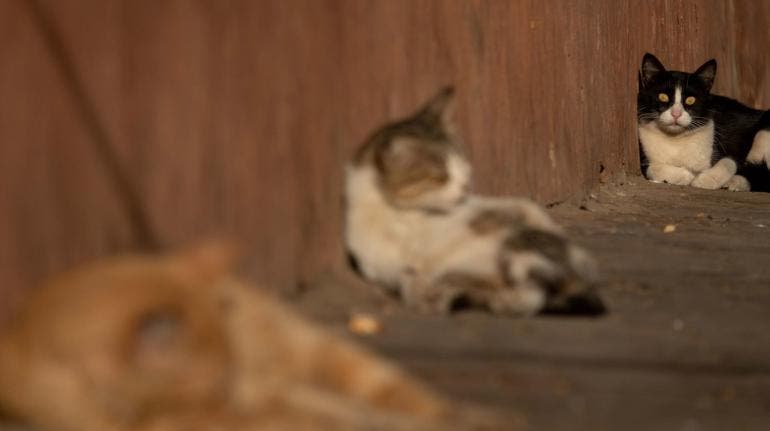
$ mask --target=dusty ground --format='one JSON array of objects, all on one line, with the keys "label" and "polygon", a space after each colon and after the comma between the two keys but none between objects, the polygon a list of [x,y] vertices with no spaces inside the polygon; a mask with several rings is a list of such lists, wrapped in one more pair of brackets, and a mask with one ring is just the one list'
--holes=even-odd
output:
[{"label": "dusty ground", "polygon": [[[448,318],[419,316],[387,302],[373,300],[362,292],[341,294],[329,283],[308,291],[297,300],[305,311],[344,332],[344,314],[355,308],[374,312],[384,323],[383,333],[361,339],[452,396],[524,413],[534,430],[770,430],[770,194],[711,191],[654,184],[636,178],[624,185],[602,188],[582,204],[563,204],[551,210],[554,216],[568,227],[573,237],[593,251],[602,265],[604,276],[603,294],[612,312],[601,319],[543,317],[525,320],[497,318],[478,312],[466,312]],[[676,226],[673,232],[663,233],[666,225]]]},{"label": "dusty ground", "polygon": [[[604,271],[603,293],[611,313],[601,318],[538,317],[531,319],[496,318],[481,312],[464,312],[447,318],[416,315],[390,300],[374,294],[374,289],[351,278],[341,284],[339,276],[317,281],[290,299],[306,313],[346,335],[347,316],[356,311],[370,312],[384,323],[381,334],[356,337],[402,365],[450,396],[523,414],[534,430],[683,430],[770,430],[770,194],[712,191],[653,184],[637,178],[624,185],[603,187],[584,202],[560,205],[550,210],[576,240],[595,252]],[[674,232],[663,232],[667,224],[675,226]]]}]

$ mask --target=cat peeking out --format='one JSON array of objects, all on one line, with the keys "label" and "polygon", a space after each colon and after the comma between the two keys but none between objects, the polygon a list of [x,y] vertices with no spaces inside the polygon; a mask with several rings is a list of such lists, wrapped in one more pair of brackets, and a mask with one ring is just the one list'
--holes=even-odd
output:
[{"label": "cat peeking out", "polygon": [[710,189],[724,188],[734,191],[770,191],[770,112],[750,108],[735,100],[710,93],[715,78],[717,63],[712,58],[693,72],[667,71],[656,57],[649,53],[644,55],[639,75],[639,90],[637,98],[638,124],[643,173],[652,181]]},{"label": "cat peeking out", "polygon": [[477,307],[508,315],[531,315],[542,311],[558,313],[597,314],[604,312],[604,305],[595,292],[596,272],[594,262],[584,250],[568,240],[559,226],[536,204],[526,199],[485,197],[470,194],[471,169],[461,141],[452,122],[453,90],[446,87],[414,115],[385,125],[374,132],[357,151],[347,167],[345,197],[345,239],[351,262],[364,278],[399,296],[411,307],[428,312],[447,313],[459,307]]}]

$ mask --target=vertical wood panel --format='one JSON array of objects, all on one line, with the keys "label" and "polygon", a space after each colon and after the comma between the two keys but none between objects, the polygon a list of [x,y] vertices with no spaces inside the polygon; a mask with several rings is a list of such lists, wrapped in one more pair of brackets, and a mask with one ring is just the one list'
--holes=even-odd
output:
[{"label": "vertical wood panel", "polygon": [[90,135],[79,116],[77,107],[72,100],[24,3],[4,1],[0,4],[0,92],[2,99],[0,106],[0,296],[0,313],[17,300],[15,292],[34,283],[39,276],[94,256],[128,241],[125,219],[104,180],[103,170],[92,153],[89,143]]},{"label": "vertical wood panel", "polygon": [[[720,62],[717,91],[768,106],[768,2],[741,0],[620,2],[612,1],[451,1],[425,0],[359,1],[348,0],[228,1],[184,0],[153,1],[47,0],[41,3],[54,20],[109,138],[139,187],[153,224],[167,246],[221,231],[242,239],[251,258],[249,270],[257,280],[283,288],[342,264],[340,239],[342,167],[349,153],[380,123],[409,112],[442,85],[453,82],[459,90],[458,121],[472,153],[479,192],[524,194],[546,204],[583,192],[618,173],[638,171],[635,113],[636,71],[643,52],[655,52],[669,67],[691,69],[713,56]],[[22,0],[0,2],[0,62],[0,88],[5,98],[0,104],[0,189],[3,193],[0,279],[16,286],[85,257],[132,247],[118,201],[92,153],[87,129],[39,35]]]}]

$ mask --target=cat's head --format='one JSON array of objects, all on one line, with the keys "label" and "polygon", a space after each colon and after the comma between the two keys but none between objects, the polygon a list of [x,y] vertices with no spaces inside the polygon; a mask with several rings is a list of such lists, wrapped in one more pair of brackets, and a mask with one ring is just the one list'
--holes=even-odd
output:
[{"label": "cat's head", "polygon": [[650,53],[644,55],[639,73],[639,90],[637,98],[638,120],[640,125],[654,123],[659,129],[668,134],[676,135],[705,126],[713,116],[710,106],[710,92],[715,78],[717,62],[713,59],[709,60],[692,73],[688,73],[677,71],[667,71],[661,62]]},{"label": "cat's head", "polygon": [[445,212],[464,200],[468,193],[471,171],[459,138],[455,134],[452,119],[454,92],[451,87],[446,87],[425,104],[418,112],[407,118],[388,124],[377,130],[359,150],[353,162],[358,166],[369,164],[375,169],[379,189],[390,204],[401,209],[417,209],[430,211]]}]

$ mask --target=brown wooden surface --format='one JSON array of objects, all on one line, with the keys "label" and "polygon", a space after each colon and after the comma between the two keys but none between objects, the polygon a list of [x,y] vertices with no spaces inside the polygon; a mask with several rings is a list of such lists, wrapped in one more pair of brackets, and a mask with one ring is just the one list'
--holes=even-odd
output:
[{"label": "brown wooden surface", "polygon": [[[138,190],[152,226],[164,245],[175,245],[211,233],[226,232],[243,241],[249,257],[249,272],[257,280],[282,289],[340,264],[340,194],[343,164],[350,151],[381,122],[407,113],[443,84],[454,83],[459,91],[458,119],[473,156],[478,190],[489,193],[517,193],[545,203],[566,199],[620,173],[639,170],[635,126],[636,67],[644,51],[655,52],[668,67],[693,69],[712,56],[720,62],[716,90],[754,104],[770,106],[769,2],[742,0],[617,2],[544,0],[500,1],[345,1],[39,0],[0,0],[0,291],[9,305],[13,294],[46,274],[89,257],[136,247],[124,208],[93,146],[101,135],[113,147]],[[52,34],[85,91],[75,92],[49,39]]]}]

